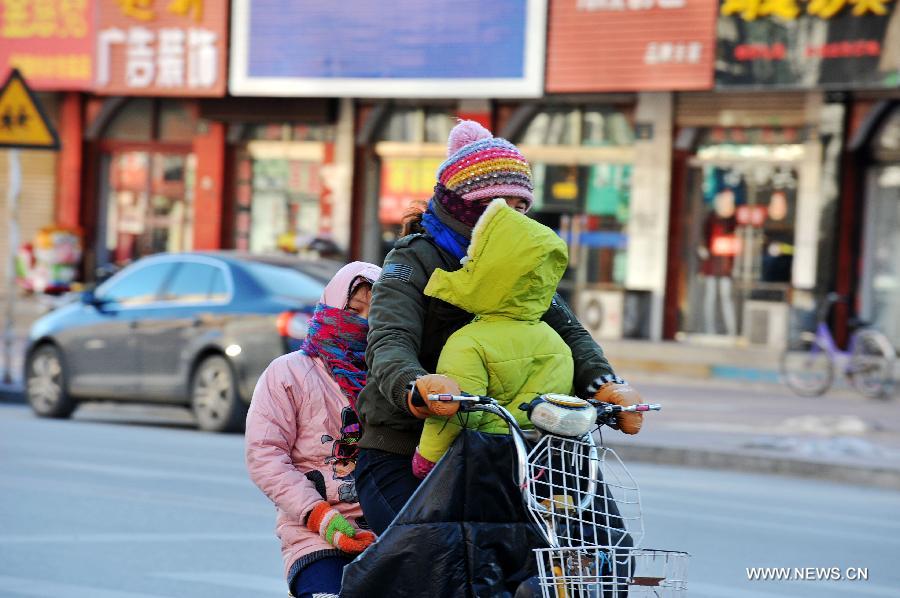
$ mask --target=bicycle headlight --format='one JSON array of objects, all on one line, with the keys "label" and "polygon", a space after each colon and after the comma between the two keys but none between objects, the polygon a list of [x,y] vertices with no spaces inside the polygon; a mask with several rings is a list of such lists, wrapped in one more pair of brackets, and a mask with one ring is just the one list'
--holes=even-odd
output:
[{"label": "bicycle headlight", "polygon": [[596,409],[586,401],[576,397],[558,394],[545,394],[532,401],[528,409],[529,413],[529,420],[538,428],[552,434],[567,437],[579,437],[590,431],[595,424],[597,416]]}]

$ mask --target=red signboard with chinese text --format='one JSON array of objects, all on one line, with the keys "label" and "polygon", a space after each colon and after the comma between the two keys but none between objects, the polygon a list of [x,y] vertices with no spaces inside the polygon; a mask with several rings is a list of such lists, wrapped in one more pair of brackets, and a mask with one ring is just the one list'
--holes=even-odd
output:
[{"label": "red signboard with chinese text", "polygon": [[228,0],[98,0],[100,8],[96,38],[95,91],[102,94],[133,95],[222,96],[226,88],[226,56]]},{"label": "red signboard with chinese text", "polygon": [[92,66],[95,0],[0,0],[0,78],[4,78],[11,68],[18,68],[33,89],[50,91],[87,89],[91,87],[93,74]]},{"label": "red signboard with chinese text", "polygon": [[687,90],[712,88],[715,51],[715,31],[718,0],[551,0],[550,5],[547,53],[546,91],[562,93],[621,91]]}]

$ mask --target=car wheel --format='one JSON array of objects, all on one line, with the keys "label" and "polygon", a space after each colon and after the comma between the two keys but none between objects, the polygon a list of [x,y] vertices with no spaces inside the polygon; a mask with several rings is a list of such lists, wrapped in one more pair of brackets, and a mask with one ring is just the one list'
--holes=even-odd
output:
[{"label": "car wheel", "polygon": [[69,418],[77,406],[77,402],[68,394],[66,387],[66,374],[62,354],[56,346],[49,344],[44,344],[36,349],[29,357],[26,368],[26,397],[34,413],[41,417],[60,418]]},{"label": "car wheel", "polygon": [[198,427],[203,430],[213,432],[228,432],[241,430],[245,421],[247,408],[238,395],[236,387],[236,377],[229,361],[221,355],[212,355],[203,359],[195,369],[191,385],[192,408],[197,420]]}]

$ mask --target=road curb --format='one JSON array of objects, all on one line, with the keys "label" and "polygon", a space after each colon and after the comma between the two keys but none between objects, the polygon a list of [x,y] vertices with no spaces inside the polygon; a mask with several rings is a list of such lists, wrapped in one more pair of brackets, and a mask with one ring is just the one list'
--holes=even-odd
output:
[{"label": "road curb", "polygon": [[780,375],[778,371],[770,369],[718,364],[685,363],[669,361],[647,359],[617,358],[613,361],[617,371],[629,371],[637,374],[644,373],[657,375],[661,374],[694,379],[698,379],[775,384],[781,384]]},{"label": "road curb", "polygon": [[734,452],[692,448],[639,445],[626,445],[609,443],[609,447],[614,449],[625,462],[631,461],[667,465],[677,465],[709,469],[771,474],[825,480],[849,484],[856,484],[896,490],[900,489],[900,470],[889,468],[870,467],[862,468],[854,465]]}]

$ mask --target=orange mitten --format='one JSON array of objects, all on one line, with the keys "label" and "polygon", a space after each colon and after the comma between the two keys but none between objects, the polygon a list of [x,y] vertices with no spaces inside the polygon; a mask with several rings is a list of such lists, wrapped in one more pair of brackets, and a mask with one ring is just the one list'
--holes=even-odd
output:
[{"label": "orange mitten", "polygon": [[448,402],[430,401],[427,397],[431,394],[445,394],[458,395],[462,392],[457,382],[447,376],[436,374],[427,374],[416,379],[411,385],[408,396],[408,404],[410,412],[418,418],[425,419],[431,415],[442,417],[448,417],[456,414],[459,408],[459,404],[455,402]]},{"label": "orange mitten", "polygon": [[[623,406],[628,406],[641,403],[642,399],[638,392],[621,378],[602,377],[593,383],[596,389],[593,400]],[[625,434],[636,434],[640,431],[643,420],[643,413],[629,412],[616,415],[617,427]]]}]

